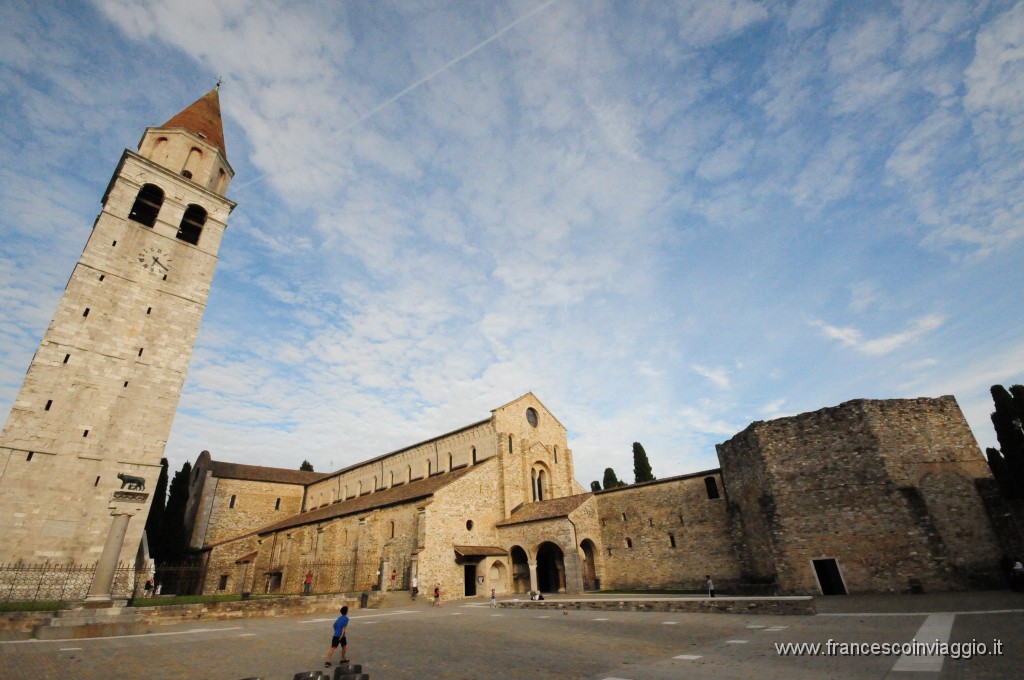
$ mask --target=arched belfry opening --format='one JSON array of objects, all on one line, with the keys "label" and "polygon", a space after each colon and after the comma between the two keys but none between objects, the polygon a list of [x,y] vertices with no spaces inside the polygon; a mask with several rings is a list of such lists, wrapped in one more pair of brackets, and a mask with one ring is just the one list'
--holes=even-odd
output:
[{"label": "arched belfry opening", "polygon": [[158,186],[151,184],[145,184],[141,188],[129,213],[129,219],[148,227],[154,226],[165,196],[164,191]]},{"label": "arched belfry opening", "polygon": [[551,542],[545,542],[539,546],[537,554],[537,587],[540,592],[551,593],[565,592],[565,576],[564,555],[562,549],[557,545]]},{"label": "arched belfry opening", "polygon": [[552,497],[550,485],[551,483],[550,472],[542,461],[537,461],[531,467],[530,479],[531,487],[531,501],[537,502],[549,499]]}]

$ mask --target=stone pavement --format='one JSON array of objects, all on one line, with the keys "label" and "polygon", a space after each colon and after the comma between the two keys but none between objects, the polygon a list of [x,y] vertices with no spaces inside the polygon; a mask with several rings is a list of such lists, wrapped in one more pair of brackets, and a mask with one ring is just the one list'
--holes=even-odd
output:
[{"label": "stone pavement", "polygon": [[[1024,678],[1024,595],[1008,592],[819,598],[817,616],[791,616],[594,611],[549,612],[489,608],[484,600],[446,602],[441,609],[432,608],[427,597],[413,603],[402,592],[389,596],[386,609],[352,611],[349,654],[374,680],[438,678],[486,680],[492,678],[577,678],[591,680],[666,680],[670,678],[914,678]],[[296,672],[322,668],[334,616],[308,615],[295,617],[259,618],[163,626],[144,636],[61,641],[0,641],[0,677],[6,680],[71,679],[176,679],[233,680],[255,676],[267,680],[290,680]],[[781,656],[776,643],[902,643],[935,631],[954,642],[1002,642],[1003,654],[965,659],[886,656]]]}]

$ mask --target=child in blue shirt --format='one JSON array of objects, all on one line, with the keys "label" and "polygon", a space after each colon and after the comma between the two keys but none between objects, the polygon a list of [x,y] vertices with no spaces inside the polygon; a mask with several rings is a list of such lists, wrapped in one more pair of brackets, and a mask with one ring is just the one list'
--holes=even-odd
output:
[{"label": "child in blue shirt", "polygon": [[336,649],[340,645],[342,649],[340,662],[347,662],[346,649],[347,645],[346,632],[349,621],[347,606],[343,606],[340,610],[340,615],[335,621],[333,625],[333,636],[331,642],[331,646],[325,662],[325,667],[331,667],[331,659]]}]

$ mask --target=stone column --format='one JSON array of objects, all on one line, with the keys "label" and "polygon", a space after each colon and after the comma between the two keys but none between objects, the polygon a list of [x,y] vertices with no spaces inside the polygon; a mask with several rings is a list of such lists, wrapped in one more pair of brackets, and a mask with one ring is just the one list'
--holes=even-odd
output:
[{"label": "stone column", "polygon": [[119,557],[127,531],[132,514],[116,512],[113,515],[113,521],[109,532],[87,597],[84,603],[85,607],[95,607],[112,606],[111,589]]},{"label": "stone column", "polygon": [[538,592],[537,569],[537,561],[529,561],[530,588],[531,592]]}]

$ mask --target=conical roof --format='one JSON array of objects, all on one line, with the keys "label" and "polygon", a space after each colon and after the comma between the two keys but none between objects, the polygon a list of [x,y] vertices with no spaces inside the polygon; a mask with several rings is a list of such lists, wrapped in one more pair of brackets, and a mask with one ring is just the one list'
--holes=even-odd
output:
[{"label": "conical roof", "polygon": [[177,127],[182,128],[201,136],[216,146],[226,158],[226,154],[219,99],[219,89],[216,87],[173,117],[160,127],[168,128]]}]

